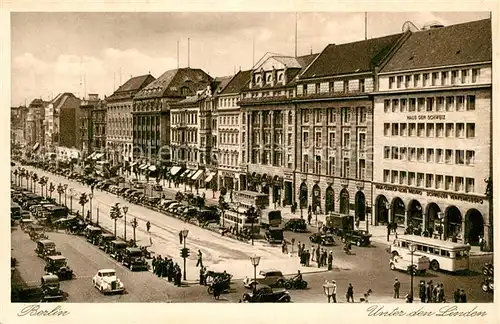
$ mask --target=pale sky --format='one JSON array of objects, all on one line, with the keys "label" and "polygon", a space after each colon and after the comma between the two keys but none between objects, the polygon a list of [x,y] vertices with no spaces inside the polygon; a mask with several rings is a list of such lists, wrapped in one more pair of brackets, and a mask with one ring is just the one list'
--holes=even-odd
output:
[{"label": "pale sky", "polygon": [[[253,60],[252,41],[255,37],[255,63],[267,52],[294,55],[295,13],[74,13],[35,13],[17,12],[11,14],[12,105],[29,104],[32,99],[42,97],[45,101],[61,92],[72,92],[81,98],[85,93],[98,93],[101,98],[111,95],[116,88],[133,76],[150,73],[157,78],[165,71],[177,67],[177,41],[179,41],[180,68],[187,66],[187,39],[190,38],[190,67],[202,69],[213,77],[233,75],[234,71],[251,69]],[[364,39],[364,13],[298,12],[298,55],[321,52],[329,43],[339,44]],[[403,23],[409,20],[419,27],[430,21],[438,21],[446,25],[488,18],[489,12],[412,12],[384,13],[368,13],[368,38],[400,33]]]}]

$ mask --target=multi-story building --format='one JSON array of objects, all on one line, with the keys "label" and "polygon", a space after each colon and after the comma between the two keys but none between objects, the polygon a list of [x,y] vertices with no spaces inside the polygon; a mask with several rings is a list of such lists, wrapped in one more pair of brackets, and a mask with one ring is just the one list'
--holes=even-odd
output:
[{"label": "multi-story building", "polygon": [[293,101],[296,95],[296,87],[295,78],[303,68],[307,67],[318,54],[314,54],[298,57],[294,57],[266,54],[254,67],[249,76],[249,82],[242,91],[242,97],[240,102],[242,125],[240,134],[242,145],[241,152],[242,160],[247,166],[247,178],[239,180],[247,184],[248,189],[255,190],[271,195],[271,201],[290,205],[294,200],[294,189],[295,154],[297,147],[294,138],[296,124],[295,120],[296,112]]},{"label": "multi-story building", "polygon": [[106,98],[107,106],[107,116],[106,135],[107,149],[109,153],[108,158],[113,165],[122,164],[127,168],[132,162],[133,155],[132,154],[133,139],[132,132],[133,127],[132,118],[132,111],[133,99],[135,94],[156,79],[149,74],[131,78],[122,85],[110,96]]},{"label": "multi-story building", "polygon": [[288,119],[292,121],[296,117],[295,128],[287,129],[287,146],[291,141],[297,148],[295,169],[296,173],[294,186],[301,209],[311,206],[314,211],[319,210],[324,213],[335,212],[354,215],[361,221],[365,221],[365,216],[371,212],[371,180],[373,166],[371,157],[372,129],[372,99],[369,95],[374,89],[377,68],[384,63],[408,36],[408,34],[398,34],[389,36],[338,45],[332,44],[328,45],[309,66],[297,76],[297,96],[293,100],[296,109],[295,116],[291,113]]},{"label": "multi-story building", "polygon": [[492,159],[492,54],[491,19],[479,21],[414,32],[380,71],[377,91],[374,95],[374,147],[373,151],[374,219],[375,223],[392,222],[434,233],[443,238],[455,237],[459,240],[476,244],[483,234],[491,248],[493,243],[491,195]]},{"label": "multi-story building", "polygon": [[29,104],[26,120],[26,140],[28,147],[34,150],[38,150],[40,146],[44,147],[44,141],[45,133],[44,129],[45,107],[48,103],[40,99],[35,99]]},{"label": "multi-story building", "polygon": [[231,78],[216,78],[206,89],[198,91],[195,96],[191,96],[177,103],[171,105],[171,139],[172,159],[179,165],[185,166],[187,170],[181,176],[185,179],[190,179],[198,183],[199,187],[204,186],[205,181],[213,173],[217,171],[217,158],[214,158],[217,143],[214,142],[213,129],[213,115],[216,109],[216,106],[213,94],[226,84]]},{"label": "multi-story building", "polygon": [[11,107],[11,144],[15,144],[26,145],[26,121],[28,112],[28,108],[24,106],[17,107]]},{"label": "multi-story building", "polygon": [[89,157],[94,152],[93,145],[94,130],[93,123],[92,112],[96,107],[99,103],[99,99],[98,94],[89,94],[87,98],[81,101],[80,108],[81,113],[80,116],[80,137],[81,147],[82,153],[84,157]]},{"label": "multi-story building", "polygon": [[45,118],[44,122],[45,136],[45,146],[46,152],[55,153],[58,146],[61,146],[69,148],[74,148],[78,147],[79,132],[77,129],[79,112],[79,108],[81,100],[71,93],[61,93],[48,103],[45,109]]},{"label": "multi-story building", "polygon": [[106,122],[107,118],[106,117],[107,107],[106,100],[100,100],[94,107],[91,112],[92,118],[92,125],[93,131],[92,146],[94,151],[102,152],[106,152]]},{"label": "multi-story building", "polygon": [[171,154],[170,141],[170,104],[177,102],[189,96],[195,95],[197,91],[206,89],[211,83],[213,79],[201,69],[181,68],[167,71],[157,79],[146,86],[135,95],[132,109],[133,121],[133,147],[134,163],[139,162],[149,165],[154,165],[169,162]]},{"label": "multi-story building", "polygon": [[243,164],[244,159],[241,155],[241,148],[244,144],[244,140],[240,136],[240,130],[242,119],[239,104],[241,90],[248,84],[250,76],[250,70],[246,71],[240,71],[233,77],[229,81],[216,95],[217,105],[217,114],[214,118],[217,126],[216,140],[218,156],[218,170],[219,186],[228,189],[241,190],[245,188],[246,184],[245,180],[247,171],[246,164]]}]

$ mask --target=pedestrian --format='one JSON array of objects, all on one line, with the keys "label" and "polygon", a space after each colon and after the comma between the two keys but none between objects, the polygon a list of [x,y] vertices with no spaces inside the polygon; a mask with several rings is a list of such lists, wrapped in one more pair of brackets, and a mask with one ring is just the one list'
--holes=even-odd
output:
[{"label": "pedestrian", "polygon": [[312,216],[310,212],[308,214],[308,225],[311,225]]},{"label": "pedestrian", "polygon": [[286,247],[286,243],[287,242],[283,241],[282,246],[282,253],[285,254]]},{"label": "pedestrian", "polygon": [[318,244],[318,248],[316,250],[316,261],[318,265],[318,268],[322,267],[321,266],[321,259],[320,261],[321,255],[320,251],[320,247]]},{"label": "pedestrian", "polygon": [[336,296],[337,292],[337,288],[336,281],[334,280],[332,280],[333,288],[333,292],[332,297],[333,303],[337,303]]},{"label": "pedestrian", "polygon": [[314,246],[311,247],[312,253],[311,252],[312,256],[311,262],[312,261],[316,261],[317,259],[315,257],[316,250]]},{"label": "pedestrian", "polygon": [[426,293],[427,303],[431,303],[432,301],[432,280],[428,281],[426,289]]},{"label": "pedestrian", "polygon": [[354,304],[354,300],[353,295],[354,295],[353,291],[353,287],[351,283],[349,283],[348,286],[346,294],[347,302],[349,303],[351,299]]},{"label": "pedestrian", "polygon": [[459,303],[467,303],[467,299],[464,289],[461,288],[460,290],[459,299]]},{"label": "pedestrian", "polygon": [[332,270],[333,258],[333,253],[334,252],[330,251],[328,257],[328,269],[329,271]]},{"label": "pedestrian", "polygon": [[438,298],[438,302],[443,303],[445,302],[445,298],[444,285],[442,282],[441,284],[439,284]]},{"label": "pedestrian", "polygon": [[400,283],[398,279],[399,278],[395,278],[393,285],[394,290],[394,294],[393,298],[398,299],[399,299]]},{"label": "pedestrian", "polygon": [[301,251],[301,243],[302,242],[298,241],[297,250],[298,248],[298,254],[300,257]]},{"label": "pedestrian", "polygon": [[425,281],[423,280],[420,281],[419,290],[419,296],[422,304],[426,302],[426,288]]},{"label": "pedestrian", "polygon": [[433,303],[437,302],[438,285],[437,282],[434,286],[433,284],[432,291],[432,301]]},{"label": "pedestrian", "polygon": [[459,303],[460,301],[460,289],[457,288],[454,293],[453,295],[454,297],[454,301],[455,303]]},{"label": "pedestrian", "polygon": [[183,238],[182,231],[179,231],[179,241],[181,245],[183,241]]},{"label": "pedestrian", "polygon": [[202,254],[201,250],[198,250],[198,258],[197,262],[196,267],[200,266],[203,267]]},{"label": "pedestrian", "polygon": [[151,224],[148,220],[146,224],[147,232],[151,232],[150,231]]},{"label": "pedestrian", "polygon": [[205,268],[206,267],[201,267],[199,273],[199,284],[202,285],[204,284]]},{"label": "pedestrian", "polygon": [[305,264],[308,268],[309,267],[311,254],[310,254],[309,250],[306,250],[305,257]]},{"label": "pedestrian", "polygon": [[152,263],[152,267],[153,273],[156,273],[156,265],[157,259],[156,261],[156,256],[153,256]]}]

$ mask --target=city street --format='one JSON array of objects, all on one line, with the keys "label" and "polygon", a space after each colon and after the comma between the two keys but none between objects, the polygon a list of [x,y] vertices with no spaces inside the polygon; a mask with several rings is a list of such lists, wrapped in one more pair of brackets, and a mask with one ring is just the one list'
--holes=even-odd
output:
[{"label": "city street", "polygon": [[[401,282],[401,298],[398,302],[404,302],[403,297],[409,290],[410,276],[402,272],[389,271],[389,256],[385,250],[387,244],[375,242],[369,247],[353,247],[353,255],[343,254],[338,237],[335,246],[325,248],[334,252],[334,269],[327,272],[325,268],[317,269],[314,262],[310,267],[299,267],[297,256],[282,255],[280,246],[271,247],[263,242],[256,242],[255,246],[233,240],[195,226],[136,205],[127,205],[130,207],[127,218],[136,217],[142,222],[137,230],[138,244],[148,245],[149,236],[153,242],[152,250],[161,255],[169,255],[182,265],[179,255],[178,231],[186,226],[190,231],[187,245],[192,250],[187,269],[189,287],[174,287],[150,273],[132,273],[117,264],[105,254],[81,238],[63,234],[49,233],[51,238],[66,257],[79,278],[86,277],[90,278],[99,268],[114,267],[127,286],[127,294],[120,296],[105,296],[117,301],[212,301],[205,288],[196,284],[199,268],[195,267],[196,260],[195,251],[200,248],[203,252],[205,265],[233,273],[232,291],[221,299],[237,303],[245,290],[241,279],[246,275],[254,275],[249,258],[254,253],[263,257],[258,269],[275,268],[289,274],[296,273],[297,268],[302,270],[310,288],[302,291],[296,290],[291,291],[292,300],[296,302],[324,301],[322,286],[325,280],[336,280],[339,293],[339,301],[344,301],[345,291],[348,283],[352,283],[357,301],[368,288],[374,291],[370,300],[392,302],[392,283],[396,276]],[[492,262],[492,255],[483,256],[471,256],[471,272],[469,276],[455,275],[429,272],[423,277],[414,277],[414,289],[416,290],[421,279],[444,284],[447,301],[452,299],[453,291],[457,288],[464,288],[470,301],[479,302],[493,302],[493,293],[483,293],[480,286],[483,278],[480,272],[484,262]],[[106,192],[96,191],[93,201],[93,217],[95,222],[98,205],[100,214],[100,224],[112,230],[112,222],[108,215],[110,205],[114,202],[127,203],[121,199]],[[83,288],[76,284],[64,282],[62,287],[70,293],[69,301],[80,298],[102,298],[97,291],[90,290],[86,297],[73,297],[71,293]],[[89,192],[90,190],[72,181],[36,170],[39,174],[46,175],[55,183],[65,183],[79,191]],[[288,242],[294,237],[296,242],[305,243],[308,249],[312,248],[309,238],[310,233],[300,233],[284,232]],[[29,253],[33,254],[34,244],[24,235],[31,244],[22,244]],[[148,219],[152,224],[151,234],[146,233],[144,223]],[[117,230],[119,236],[123,235],[123,219],[118,223]],[[34,264],[41,263],[37,266],[42,272],[43,262],[34,256]],[[36,274],[24,280],[39,280],[40,274]],[[127,238],[132,238],[132,227],[127,228]],[[78,198],[74,197],[73,208],[76,209]],[[17,246],[13,233],[13,248]],[[129,278],[134,283],[128,284]],[[133,290],[135,296],[130,296]]]}]

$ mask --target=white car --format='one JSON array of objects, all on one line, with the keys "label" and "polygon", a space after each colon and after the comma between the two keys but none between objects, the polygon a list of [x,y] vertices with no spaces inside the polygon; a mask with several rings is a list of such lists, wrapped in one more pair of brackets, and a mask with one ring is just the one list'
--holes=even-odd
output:
[{"label": "white car", "polygon": [[[399,256],[394,256],[390,259],[389,264],[391,270],[400,270],[410,272],[412,262],[411,261],[410,256],[403,257],[398,255]],[[428,257],[424,256],[414,256],[413,264],[414,266],[414,275],[420,274],[424,274],[429,267],[430,261]]]},{"label": "white car", "polygon": [[107,293],[124,292],[124,284],[116,276],[116,271],[113,269],[100,269],[93,278],[92,281],[94,287],[100,290],[101,293]]}]

